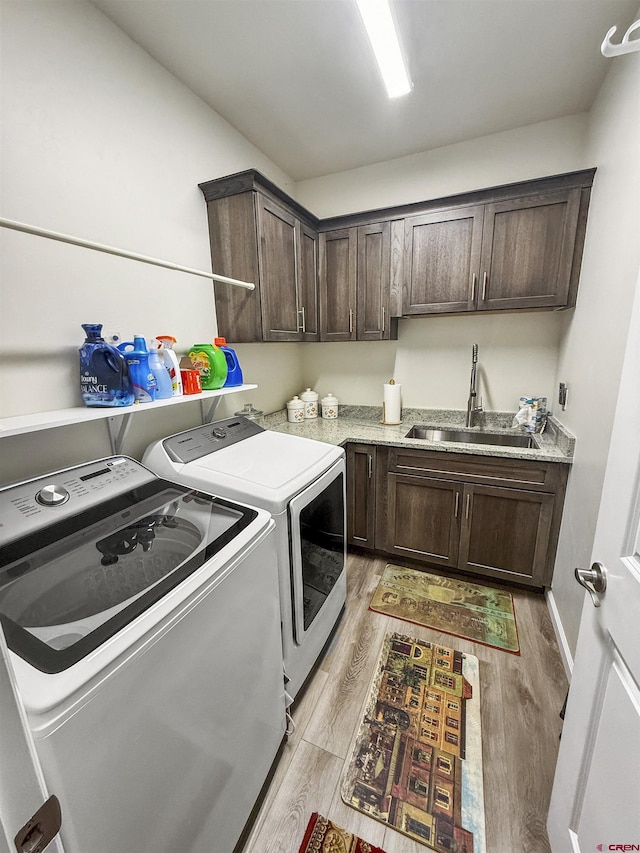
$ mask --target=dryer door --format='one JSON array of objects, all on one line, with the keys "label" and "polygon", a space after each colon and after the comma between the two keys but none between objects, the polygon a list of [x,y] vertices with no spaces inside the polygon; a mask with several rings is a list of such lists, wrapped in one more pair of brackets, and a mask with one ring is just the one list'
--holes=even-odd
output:
[{"label": "dryer door", "polygon": [[[345,485],[344,462],[341,460],[306,489],[290,501],[291,552],[295,637],[297,643],[302,644],[305,636],[321,618],[324,607],[332,608],[332,625],[344,603],[346,550]],[[333,606],[328,604],[330,596],[332,601],[339,597]]]}]

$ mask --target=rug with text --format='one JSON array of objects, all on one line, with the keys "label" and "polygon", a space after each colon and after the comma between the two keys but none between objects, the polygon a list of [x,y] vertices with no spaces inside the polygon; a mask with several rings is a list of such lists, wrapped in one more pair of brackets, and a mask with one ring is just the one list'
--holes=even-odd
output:
[{"label": "rug with text", "polygon": [[514,653],[519,654],[519,643],[512,595],[508,592],[471,582],[463,578],[445,577],[405,567],[388,564],[386,567],[370,604],[370,610],[425,626],[435,630]]}]

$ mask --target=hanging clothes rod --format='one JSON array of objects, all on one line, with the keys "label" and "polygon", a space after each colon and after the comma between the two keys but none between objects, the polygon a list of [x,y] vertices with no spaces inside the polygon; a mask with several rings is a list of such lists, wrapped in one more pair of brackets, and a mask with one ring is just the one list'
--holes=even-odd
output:
[{"label": "hanging clothes rod", "polygon": [[640,27],[640,19],[631,25],[621,40],[620,44],[615,45],[611,42],[611,38],[615,33],[617,28],[614,25],[607,33],[601,45],[601,51],[603,55],[608,58],[640,50],[640,38],[630,39],[630,35]]},{"label": "hanging clothes rod", "polygon": [[33,226],[4,218],[0,218],[0,226],[10,229],[54,240],[137,261],[210,279],[214,281],[251,290],[255,290],[255,285],[252,283],[176,264],[163,260],[78,238],[65,234]]}]

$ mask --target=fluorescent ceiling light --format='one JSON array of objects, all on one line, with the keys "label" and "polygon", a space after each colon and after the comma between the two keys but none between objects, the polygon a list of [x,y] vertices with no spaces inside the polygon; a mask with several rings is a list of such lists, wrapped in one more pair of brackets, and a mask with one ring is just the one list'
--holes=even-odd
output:
[{"label": "fluorescent ceiling light", "polygon": [[389,0],[356,0],[361,15],[390,99],[409,93],[412,87],[403,59],[398,37],[389,5]]}]

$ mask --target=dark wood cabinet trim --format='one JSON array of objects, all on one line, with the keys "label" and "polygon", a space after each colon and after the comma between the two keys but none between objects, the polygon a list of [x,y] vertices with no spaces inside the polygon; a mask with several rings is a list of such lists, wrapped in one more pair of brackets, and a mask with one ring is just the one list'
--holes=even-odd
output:
[{"label": "dark wood cabinet trim", "polygon": [[288,195],[275,184],[256,170],[248,170],[198,184],[206,201],[251,190],[263,191],[291,207],[300,218],[319,231],[324,231],[369,224],[461,206],[483,204],[560,189],[581,188],[589,189],[592,185],[596,169],[592,168],[558,175],[550,176],[462,193],[451,196],[390,207],[386,207],[322,219],[318,218]]},{"label": "dark wood cabinet trim", "polygon": [[316,230],[320,224],[320,220],[274,183],[256,170],[252,169],[197,184],[208,202],[223,197],[230,196],[250,191],[258,191],[287,206],[304,222]]}]

